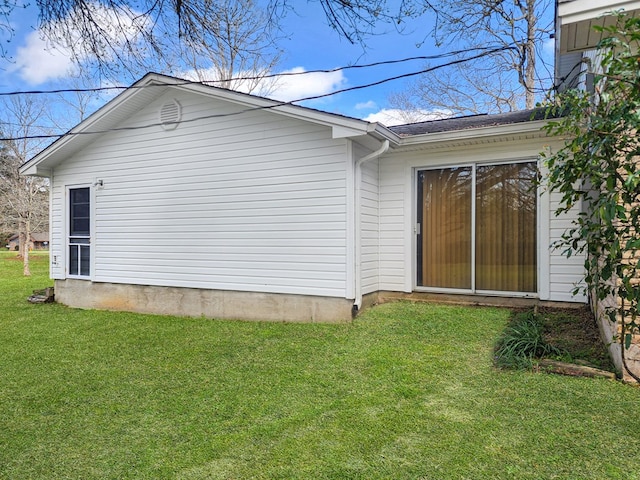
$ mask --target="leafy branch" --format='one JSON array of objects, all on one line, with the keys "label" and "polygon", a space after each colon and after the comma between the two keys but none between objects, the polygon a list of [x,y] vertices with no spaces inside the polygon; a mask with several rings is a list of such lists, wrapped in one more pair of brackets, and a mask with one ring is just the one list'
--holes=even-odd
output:
[{"label": "leafy branch", "polygon": [[565,146],[557,152],[546,156],[546,165],[549,172],[547,180],[550,189],[561,194],[563,198],[555,214],[564,213],[578,205],[582,208],[573,226],[563,236],[559,243],[566,255],[585,254],[586,288],[599,302],[612,297],[617,300],[605,310],[613,322],[619,317],[624,327],[621,333],[625,347],[629,349],[634,335],[640,333],[640,237],[640,136],[640,55],[640,19],[620,16],[616,24],[599,30],[607,37],[597,46],[602,71],[595,73],[595,92],[572,90],[559,95],[556,104],[550,107],[548,113],[557,119],[550,122],[546,128],[548,134],[567,138]]}]

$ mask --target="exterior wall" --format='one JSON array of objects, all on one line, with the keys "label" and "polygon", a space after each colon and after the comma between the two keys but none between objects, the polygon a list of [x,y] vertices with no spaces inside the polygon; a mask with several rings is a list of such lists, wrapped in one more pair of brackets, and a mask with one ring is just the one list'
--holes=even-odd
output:
[{"label": "exterior wall", "polygon": [[[415,287],[415,215],[416,210],[414,170],[418,168],[440,167],[472,163],[518,161],[537,158],[549,140],[533,136],[523,138],[502,138],[477,144],[439,145],[430,145],[428,150],[399,151],[385,156],[380,161],[380,290],[399,292],[411,292]],[[567,258],[551,246],[562,234],[570,224],[571,218],[580,211],[577,205],[573,214],[565,217],[556,217],[554,212],[557,206],[558,196],[545,194],[540,195],[538,209],[538,237],[539,253],[538,268],[539,296],[540,300],[575,302],[587,302],[584,295],[573,296],[572,291],[582,281],[584,258],[579,256]]]},{"label": "exterior wall", "polygon": [[549,300],[570,302],[574,301],[587,302],[586,294],[582,293],[574,296],[572,292],[577,286],[584,286],[582,280],[585,273],[584,262],[585,256],[572,256],[568,258],[562,253],[565,247],[557,248],[553,246],[572,225],[572,219],[577,217],[582,208],[581,204],[576,205],[572,211],[573,215],[556,216],[555,212],[560,204],[561,194],[553,192],[550,196],[547,210],[548,214],[549,235],[548,248],[545,253],[549,255],[549,274],[548,278],[549,292]]},{"label": "exterior wall", "polygon": [[261,110],[232,115],[246,108],[174,90],[172,94],[158,99],[130,118],[121,128],[157,124],[160,106],[176,97],[182,108],[183,120],[176,129],[167,131],[158,126],[134,130],[122,130],[102,135],[86,148],[64,162],[54,170],[52,200],[52,277],[65,280],[66,204],[66,189],[70,186],[89,186],[102,179],[103,186],[93,186],[92,280],[97,282],[325,296],[345,298],[347,289],[347,169],[348,140],[333,139],[330,128]]},{"label": "exterior wall", "polygon": [[380,250],[379,254],[380,268],[380,290],[410,292],[412,288],[412,263],[414,259],[410,256],[413,249],[411,240],[412,235],[407,233],[407,229],[411,229],[411,199],[412,181],[411,172],[406,160],[399,156],[385,156],[380,161]]},{"label": "exterior wall", "polygon": [[55,300],[72,307],[108,310],[118,310],[167,315],[183,316],[267,321],[312,322],[350,322],[353,302],[346,299],[329,297],[220,290],[89,282],[81,280],[68,279],[55,281]]},{"label": "exterior wall", "polygon": [[360,219],[361,237],[361,261],[362,293],[367,294],[379,291],[379,262],[378,258],[379,250],[379,196],[378,192],[379,178],[378,172],[379,160],[372,160],[362,164],[361,187],[361,215]]}]

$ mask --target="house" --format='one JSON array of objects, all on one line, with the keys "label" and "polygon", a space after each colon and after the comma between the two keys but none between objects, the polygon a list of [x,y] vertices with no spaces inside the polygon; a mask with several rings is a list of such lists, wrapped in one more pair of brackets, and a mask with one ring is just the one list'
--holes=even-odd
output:
[{"label": "house", "polygon": [[[45,250],[49,248],[49,232],[38,232],[36,233],[31,233],[31,239],[29,243],[29,250]],[[19,250],[20,241],[20,237],[17,233],[8,238],[7,250],[15,251]]]},{"label": "house", "polygon": [[49,177],[51,184],[51,276],[55,279],[56,299],[69,306],[223,318],[300,321],[345,321],[364,306],[379,300],[430,293],[473,296],[477,301],[503,297],[516,300],[587,302],[585,297],[571,295],[583,275],[583,258],[567,258],[551,247],[580,209],[560,219],[553,214],[559,198],[533,186],[541,150],[559,148],[559,139],[545,137],[540,127],[546,122],[534,111],[433,121],[389,128],[373,123],[150,73],[21,167],[23,174]]},{"label": "house", "polygon": [[[594,29],[595,25],[602,27],[614,24],[618,20],[610,13],[621,10],[627,15],[636,16],[640,15],[640,0],[559,0],[557,5],[556,48],[556,74],[560,88],[591,88],[589,74],[600,70],[598,54],[595,48],[604,34]],[[606,307],[614,307],[619,303],[617,298],[609,298],[602,302],[592,299],[592,308],[596,314],[604,342],[608,345],[613,361],[626,380],[633,380],[630,372],[634,372],[637,378],[640,374],[640,336],[634,335],[629,349],[620,346],[621,321],[619,314],[616,321],[611,321],[605,311]]]}]

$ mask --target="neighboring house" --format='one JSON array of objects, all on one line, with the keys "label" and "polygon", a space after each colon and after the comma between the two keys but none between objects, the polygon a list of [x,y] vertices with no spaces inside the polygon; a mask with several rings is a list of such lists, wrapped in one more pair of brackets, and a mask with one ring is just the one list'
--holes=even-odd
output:
[{"label": "neighboring house", "polygon": [[[49,248],[49,232],[39,233],[31,233],[31,239],[29,243],[29,250],[45,250]],[[15,234],[8,238],[7,250],[15,251],[19,250],[20,240],[19,234]]]},{"label": "neighboring house", "polygon": [[545,137],[540,116],[531,111],[433,121],[389,128],[368,122],[150,73],[24,165],[21,173],[51,178],[51,275],[55,280],[56,300],[72,306],[228,318],[303,321],[345,321],[366,304],[390,297],[417,295],[424,292],[474,296],[479,301],[491,297],[568,302],[587,302],[571,293],[583,277],[583,258],[567,258],[551,248],[580,209],[559,219],[553,213],[560,198],[533,187],[541,150],[560,148],[559,139]]},{"label": "neighboring house", "polygon": [[[595,30],[594,26],[606,26],[615,23],[616,19],[608,13],[621,10],[626,14],[634,16],[640,15],[640,0],[559,0],[557,12],[556,43],[556,74],[560,88],[592,88],[591,81],[587,72],[599,72],[598,56],[595,49],[604,34]],[[615,306],[618,299],[610,298],[603,302],[593,301],[593,307],[599,322],[603,339],[608,346],[615,364],[627,379],[631,379],[621,360],[624,353],[627,365],[636,375],[640,374],[640,337],[635,336],[630,349],[622,349],[617,338],[621,328],[620,319],[612,323],[604,312],[606,306]]]}]

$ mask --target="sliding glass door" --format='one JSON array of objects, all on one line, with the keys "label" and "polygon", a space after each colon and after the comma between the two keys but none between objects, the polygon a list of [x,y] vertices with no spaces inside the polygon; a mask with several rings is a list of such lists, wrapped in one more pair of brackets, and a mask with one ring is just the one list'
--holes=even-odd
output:
[{"label": "sliding glass door", "polygon": [[417,282],[418,286],[442,289],[497,292],[537,292],[536,191],[536,162],[523,162],[514,164],[476,165],[418,171],[418,203]]}]

